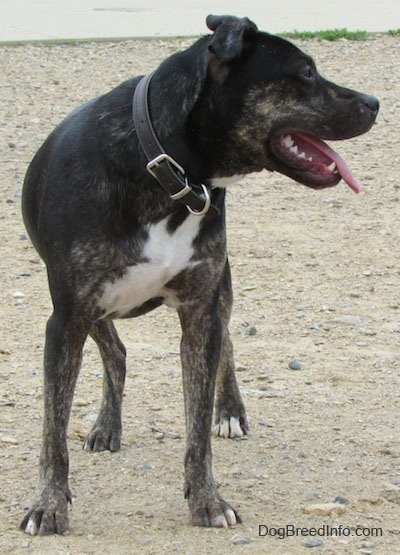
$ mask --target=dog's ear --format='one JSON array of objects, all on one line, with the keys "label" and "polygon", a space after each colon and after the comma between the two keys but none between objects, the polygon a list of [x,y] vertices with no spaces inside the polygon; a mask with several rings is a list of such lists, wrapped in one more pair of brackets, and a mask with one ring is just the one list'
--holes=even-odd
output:
[{"label": "dog's ear", "polygon": [[229,62],[239,57],[245,49],[246,45],[246,41],[256,34],[257,30],[257,26],[247,18],[239,18],[232,16],[223,15],[221,16],[209,15],[205,21],[209,29],[214,32],[208,47],[210,52],[221,62]]}]

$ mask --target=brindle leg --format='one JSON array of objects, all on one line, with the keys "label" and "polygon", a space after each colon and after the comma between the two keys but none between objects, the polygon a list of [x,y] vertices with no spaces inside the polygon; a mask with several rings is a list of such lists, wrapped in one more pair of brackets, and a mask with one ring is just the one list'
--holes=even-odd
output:
[{"label": "brindle leg", "polygon": [[108,320],[97,321],[90,330],[90,334],[98,346],[102,358],[104,370],[103,393],[103,400],[97,420],[83,445],[84,450],[97,452],[106,450],[115,451],[120,450],[122,427],[121,414],[123,390],[125,381],[126,367],[126,350],[119,337],[112,321]]},{"label": "brindle leg", "polygon": [[248,433],[248,426],[245,409],[237,383],[236,379],[232,343],[230,339],[228,327],[231,311],[233,298],[229,263],[227,260],[223,277],[220,297],[219,302],[219,311],[222,323],[222,346],[217,378],[217,397],[215,407],[215,422],[214,431],[215,435],[226,438],[231,438],[240,437]]},{"label": "brindle leg", "polygon": [[40,535],[65,532],[68,528],[68,502],[72,502],[68,482],[69,460],[67,446],[67,429],[76,381],[81,363],[83,345],[87,336],[89,326],[82,321],[72,320],[62,312],[56,310],[47,323],[44,362],[44,413],[42,446],[40,458],[40,479],[38,496],[21,523],[21,528],[27,533],[33,535]]},{"label": "brindle leg", "polygon": [[212,415],[216,376],[221,347],[221,322],[218,311],[218,300],[216,295],[213,300],[203,300],[195,309],[192,305],[180,307],[178,311],[182,327],[181,357],[182,363],[187,437],[185,460],[185,496],[188,500],[192,524],[197,525],[223,527],[236,524],[240,519],[232,508],[221,496],[216,488],[212,473],[211,432]]}]

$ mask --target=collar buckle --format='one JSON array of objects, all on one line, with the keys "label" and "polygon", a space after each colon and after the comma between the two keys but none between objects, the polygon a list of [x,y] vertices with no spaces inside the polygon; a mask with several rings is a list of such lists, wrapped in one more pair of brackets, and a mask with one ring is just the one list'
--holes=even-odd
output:
[{"label": "collar buckle", "polygon": [[153,159],[149,161],[146,167],[147,171],[154,177],[157,179],[157,176],[153,169],[163,162],[169,162],[177,170],[182,174],[182,177],[185,177],[185,171],[172,157],[165,153],[161,153]]},{"label": "collar buckle", "polygon": [[205,185],[201,184],[202,190],[203,188],[204,200],[204,207],[200,210],[195,210],[188,206],[187,207],[190,213],[194,215],[201,216],[207,213],[211,205],[211,199],[209,191]]},{"label": "collar buckle", "polygon": [[[206,186],[202,183],[194,185],[190,185],[184,168],[165,152],[156,135],[151,122],[147,98],[150,81],[153,74],[149,74],[141,79],[137,85],[133,99],[133,117],[138,140],[147,159],[146,169],[160,184],[168,193],[172,200],[176,200],[184,204],[192,215],[204,216],[210,209],[216,214],[220,214],[220,209],[212,203],[210,193]],[[192,188],[201,187],[202,191],[198,193]]]}]

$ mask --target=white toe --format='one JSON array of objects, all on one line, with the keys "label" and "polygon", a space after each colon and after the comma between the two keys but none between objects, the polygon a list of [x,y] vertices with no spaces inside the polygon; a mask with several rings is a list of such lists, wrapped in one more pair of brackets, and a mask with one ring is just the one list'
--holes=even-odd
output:
[{"label": "white toe", "polygon": [[228,528],[228,524],[226,519],[224,515],[218,515],[218,516],[212,519],[211,524],[214,527],[219,527]]},{"label": "white toe", "polygon": [[243,431],[240,425],[240,423],[238,419],[234,417],[230,417],[230,433],[229,438],[241,437],[244,435]]},{"label": "white toe", "polygon": [[233,510],[229,509],[225,512],[225,514],[226,520],[229,526],[233,526],[237,524],[236,516]]},{"label": "white toe", "polygon": [[37,535],[38,531],[36,523],[31,519],[29,519],[25,529],[25,533],[33,536],[36,535]]}]

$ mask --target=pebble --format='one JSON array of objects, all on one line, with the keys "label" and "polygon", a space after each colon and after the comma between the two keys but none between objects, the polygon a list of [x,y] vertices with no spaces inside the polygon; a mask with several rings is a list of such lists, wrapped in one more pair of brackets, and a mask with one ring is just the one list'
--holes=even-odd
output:
[{"label": "pebble", "polygon": [[257,330],[255,326],[249,326],[245,328],[245,335],[253,336],[257,334]]},{"label": "pebble", "polygon": [[322,545],[323,544],[322,540],[309,538],[311,539],[309,539],[306,540],[305,545],[306,547],[311,548],[317,547]]},{"label": "pebble", "polygon": [[10,436],[0,436],[0,441],[1,443],[5,443],[11,445],[18,445],[19,443],[19,441],[14,438]]},{"label": "pebble", "polygon": [[345,513],[346,509],[343,504],[337,503],[324,503],[326,504],[320,503],[322,504],[316,504],[310,505],[304,508],[304,513],[307,514],[319,516],[329,516],[333,514],[341,515],[341,514]]},{"label": "pebble", "polygon": [[246,545],[251,543],[251,540],[247,538],[243,537],[238,537],[234,539],[233,540],[233,545]]},{"label": "pebble", "polygon": [[337,496],[334,501],[335,503],[344,504],[348,504],[348,502],[349,502],[347,498],[341,496]]},{"label": "pebble", "polygon": [[270,383],[272,383],[274,381],[269,375],[265,374],[261,374],[257,376],[257,380],[262,381],[266,380],[267,381]]},{"label": "pebble", "polygon": [[24,293],[20,291],[17,291],[13,293],[13,298],[18,299],[24,298],[25,296],[25,294]]},{"label": "pebble", "polygon": [[358,316],[352,315],[342,315],[332,319],[332,323],[347,325],[353,327],[358,327],[362,325],[363,323],[362,319]]},{"label": "pebble", "polygon": [[291,370],[297,371],[301,370],[301,366],[300,362],[294,359],[290,361],[288,365]]},{"label": "pebble", "polygon": [[92,412],[88,412],[84,417],[84,419],[91,422],[95,422],[97,420],[98,414],[99,413]]},{"label": "pebble", "polygon": [[249,286],[244,286],[242,289],[242,291],[251,291],[257,289],[257,286],[255,285],[247,285]]},{"label": "pebble", "polygon": [[309,490],[311,491],[306,491],[304,495],[303,496],[304,500],[308,501],[315,500],[318,496],[318,494],[314,491]]},{"label": "pebble", "polygon": [[16,403],[15,400],[0,398],[0,407],[7,407],[12,406],[10,407],[15,407]]},{"label": "pebble", "polygon": [[370,549],[375,547],[375,543],[370,541],[363,541],[361,544],[361,548],[365,548]]},{"label": "pebble", "polygon": [[242,472],[240,467],[238,466],[234,466],[229,470],[229,474],[233,476],[237,476],[241,474]]},{"label": "pebble", "polygon": [[383,495],[388,501],[396,504],[400,504],[400,487],[399,485],[391,484],[387,484],[385,489],[383,493]]},{"label": "pebble", "polygon": [[270,422],[263,420],[259,421],[258,420],[258,425],[266,427],[273,427],[273,424]]},{"label": "pebble", "polygon": [[149,463],[145,463],[141,465],[139,470],[141,475],[144,476],[146,476],[148,471],[152,469],[152,467]]},{"label": "pebble", "polygon": [[251,325],[247,322],[242,322],[237,330],[238,334],[250,335],[256,335],[257,333],[257,329],[255,326]]},{"label": "pebble", "polygon": [[376,336],[377,334],[377,332],[373,330],[369,329],[361,329],[360,332],[362,335],[371,336]]},{"label": "pebble", "polygon": [[84,399],[80,399],[78,398],[74,401],[74,405],[78,407],[84,407],[89,405],[89,401],[88,401]]}]

